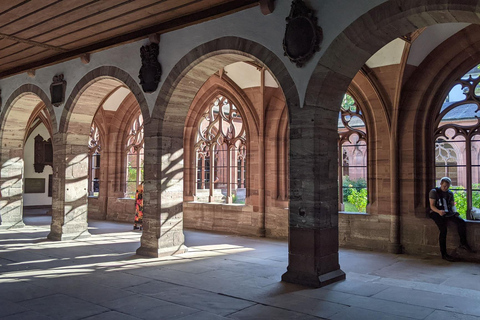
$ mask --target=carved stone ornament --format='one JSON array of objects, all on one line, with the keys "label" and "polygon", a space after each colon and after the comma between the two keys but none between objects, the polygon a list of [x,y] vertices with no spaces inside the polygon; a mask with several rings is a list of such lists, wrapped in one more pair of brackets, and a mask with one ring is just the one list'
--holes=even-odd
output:
[{"label": "carved stone ornament", "polygon": [[317,19],[314,15],[313,11],[306,6],[303,0],[295,0],[292,2],[290,14],[286,19],[287,23],[284,40],[283,41],[284,54],[294,63],[296,63],[297,67],[302,67],[314,54],[316,52],[320,50],[320,44],[323,39],[322,29],[317,24]]},{"label": "carved stone ornament", "polygon": [[53,151],[51,138],[46,141],[44,139],[39,133],[34,139],[34,169],[36,173],[43,173],[45,165],[53,166]]},{"label": "carved stone ornament", "polygon": [[66,87],[67,82],[64,80],[64,76],[65,75],[61,74],[60,75],[56,75],[53,77],[53,81],[50,87],[51,98],[51,102],[53,106],[57,107],[64,103],[65,99],[65,95]]},{"label": "carved stone ornament", "polygon": [[140,83],[145,93],[155,92],[159,84],[162,73],[162,69],[160,64],[158,60],[159,50],[159,45],[156,43],[152,43],[149,45],[145,45],[141,47],[140,51],[141,55],[142,63],[139,74]]}]

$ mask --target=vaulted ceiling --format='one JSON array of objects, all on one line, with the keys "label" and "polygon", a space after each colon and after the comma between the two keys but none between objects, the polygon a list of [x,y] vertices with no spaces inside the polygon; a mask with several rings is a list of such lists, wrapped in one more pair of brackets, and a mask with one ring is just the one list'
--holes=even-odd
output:
[{"label": "vaulted ceiling", "polygon": [[260,0],[8,0],[1,3],[0,10],[0,78],[84,55],[93,52],[140,39],[155,33],[163,33],[214,18],[257,5]]}]

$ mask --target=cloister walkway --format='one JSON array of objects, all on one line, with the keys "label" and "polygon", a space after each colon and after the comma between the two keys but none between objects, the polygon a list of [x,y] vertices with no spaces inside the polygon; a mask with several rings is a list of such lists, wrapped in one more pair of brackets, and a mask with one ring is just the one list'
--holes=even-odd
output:
[{"label": "cloister walkway", "polygon": [[88,228],[93,237],[84,240],[57,242],[47,241],[48,217],[33,214],[24,218],[28,227],[15,230],[0,231],[0,319],[41,319],[182,319],[186,320],[247,319],[441,319],[477,319],[480,315],[480,265],[471,263],[450,263],[435,257],[416,257],[340,249],[341,268],[347,273],[347,280],[319,289],[313,289],[285,283],[279,281],[287,265],[287,242],[268,239],[243,237],[194,231],[184,231],[189,252],[177,256],[153,259],[136,256],[140,235],[130,224],[99,221],[91,221]]}]

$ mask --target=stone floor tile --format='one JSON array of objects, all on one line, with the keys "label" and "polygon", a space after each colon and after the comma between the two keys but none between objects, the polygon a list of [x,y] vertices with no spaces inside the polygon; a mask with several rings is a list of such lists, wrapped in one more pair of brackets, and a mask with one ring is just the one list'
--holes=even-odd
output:
[{"label": "stone floor tile", "polygon": [[263,320],[267,319],[284,320],[307,320],[320,319],[317,317],[306,314],[296,312],[274,307],[261,305],[256,305],[251,307],[250,307],[232,314],[228,316],[228,318],[240,320]]},{"label": "stone floor tile", "polygon": [[420,259],[416,260],[404,259],[396,263],[374,271],[371,274],[383,277],[412,281],[418,281],[437,284],[441,284],[448,278],[457,275],[462,271],[457,268],[449,268],[449,265],[445,264],[443,260],[431,259]]},{"label": "stone floor tile", "polygon": [[97,304],[101,302],[105,302],[127,297],[135,295],[132,293],[123,289],[108,287],[98,283],[104,283],[102,282],[87,281],[75,285],[71,285],[63,286],[57,290],[63,293],[71,295],[80,299],[91,302]]},{"label": "stone floor tile", "polygon": [[115,311],[109,311],[102,313],[88,317],[81,320],[136,320],[140,319],[140,318],[129,315]]},{"label": "stone floor tile", "polygon": [[126,288],[140,284],[145,283],[150,281],[150,279],[143,277],[129,274],[122,272],[115,272],[99,273],[97,272],[92,275],[89,280],[93,282],[97,282],[101,283],[106,278],[108,278],[108,281],[102,283],[106,286],[116,288]]},{"label": "stone floor tile", "polygon": [[6,317],[7,316],[16,314],[28,311],[28,308],[26,308],[15,303],[2,299],[0,299],[0,318]]},{"label": "stone floor tile", "polygon": [[62,294],[56,294],[48,296],[25,301],[18,303],[25,308],[31,309],[43,315],[46,315],[55,318],[65,320],[76,319],[80,319],[107,311],[107,309],[101,306]]},{"label": "stone floor tile", "polygon": [[293,294],[317,299],[337,303],[348,305],[346,301],[351,298],[356,296],[355,295],[338,291],[333,290],[329,290],[322,288],[316,289],[306,288],[306,289],[295,292]]},{"label": "stone floor tile", "polygon": [[170,304],[168,302],[146,296],[138,294],[140,295],[133,295],[135,296],[124,297],[114,300],[103,302],[99,302],[99,304],[107,308],[135,316],[143,311],[160,307]]},{"label": "stone floor tile", "polygon": [[400,303],[378,299],[370,297],[357,296],[353,296],[345,301],[345,303],[351,306],[369,310],[376,311],[397,316],[399,316],[416,319],[423,319],[432,313],[434,310],[430,308]]},{"label": "stone floor tile", "polygon": [[443,280],[442,285],[448,286],[459,287],[457,288],[469,289],[473,290],[480,291],[480,274],[473,274],[470,272],[462,274],[461,274],[450,277],[445,280],[445,277]]},{"label": "stone floor tile", "polygon": [[126,290],[132,293],[135,293],[145,295],[153,295],[158,294],[161,292],[165,292],[171,289],[177,288],[182,286],[166,282],[154,280],[150,280],[149,282],[144,283],[134,286],[128,287]]},{"label": "stone floor tile", "polygon": [[480,319],[480,317],[473,316],[456,313],[448,312],[446,311],[436,310],[431,314],[424,319],[427,320],[453,320],[451,319],[460,320],[476,320]]},{"label": "stone floor tile", "polygon": [[480,302],[479,300],[445,294],[435,293],[419,290],[391,287],[372,297],[380,299],[394,301],[399,303],[419,306],[423,306],[429,308],[442,310],[456,313],[467,314],[478,316],[480,316]]},{"label": "stone floor tile", "polygon": [[200,312],[193,313],[184,317],[179,318],[179,319],[184,320],[226,320],[230,318],[228,318],[214,314],[208,312],[202,311],[198,311]]},{"label": "stone floor tile", "polygon": [[16,281],[18,282],[2,283],[0,285],[0,299],[7,300],[13,302],[17,302],[42,297],[56,293],[58,293],[58,291],[52,289],[39,286],[23,281]]},{"label": "stone floor tile", "polygon": [[175,319],[182,319],[183,317],[195,314],[199,312],[199,310],[171,303],[167,303],[159,307],[146,310],[141,310],[133,315],[142,319],[160,319],[164,320]]},{"label": "stone floor tile", "polygon": [[178,304],[209,312],[210,313],[224,316],[256,304],[252,302],[227,296],[216,293],[213,293],[201,290],[185,287],[179,287],[166,290],[154,295],[156,298]]},{"label": "stone floor tile", "polygon": [[328,318],[340,312],[345,309],[349,308],[348,306],[336,303],[329,302],[302,296],[298,295],[288,294],[285,294],[274,297],[265,299],[264,304],[275,307],[285,309],[318,317]]},{"label": "stone floor tile", "polygon": [[364,296],[371,296],[376,294],[388,288],[389,287],[381,284],[372,283],[368,283],[350,280],[349,280],[347,276],[347,279],[324,287],[324,289],[328,290],[332,290]]},{"label": "stone floor tile", "polygon": [[331,320],[404,320],[411,319],[404,317],[387,314],[381,312],[373,311],[355,307],[351,307],[344,310],[336,314],[329,318]]},{"label": "stone floor tile", "polygon": [[0,318],[3,320],[53,320],[54,318],[44,315],[38,313],[33,311],[27,311],[25,312],[20,313]]}]

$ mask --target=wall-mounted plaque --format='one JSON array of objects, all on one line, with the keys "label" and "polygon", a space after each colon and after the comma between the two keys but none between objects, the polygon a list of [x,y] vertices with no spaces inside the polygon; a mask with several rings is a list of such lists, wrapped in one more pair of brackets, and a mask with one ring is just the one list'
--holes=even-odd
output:
[{"label": "wall-mounted plaque", "polygon": [[51,102],[53,106],[57,107],[61,105],[65,100],[66,82],[64,79],[64,74],[59,74],[61,75],[56,75],[53,77],[53,81],[50,87],[51,98]]},{"label": "wall-mounted plaque", "polygon": [[140,51],[141,55],[142,65],[139,74],[140,83],[144,92],[149,93],[155,92],[157,88],[161,78],[162,73],[162,69],[160,64],[158,60],[159,50],[159,45],[156,43],[152,43],[149,45],[145,45],[141,47]]},{"label": "wall-mounted plaque", "polygon": [[24,193],[45,193],[45,179],[43,178],[25,178],[25,189]]},{"label": "wall-mounted plaque", "polygon": [[53,148],[51,139],[48,139],[46,142],[43,138],[39,133],[34,139],[34,170],[38,173],[42,173],[46,165],[49,165],[53,167]]},{"label": "wall-mounted plaque", "polygon": [[317,19],[314,15],[312,10],[307,7],[303,0],[295,0],[292,2],[290,14],[286,19],[287,23],[285,34],[283,42],[284,54],[294,63],[296,63],[297,67],[301,67],[312,57],[314,53],[320,50],[320,44],[323,38],[322,29],[317,24]]}]

